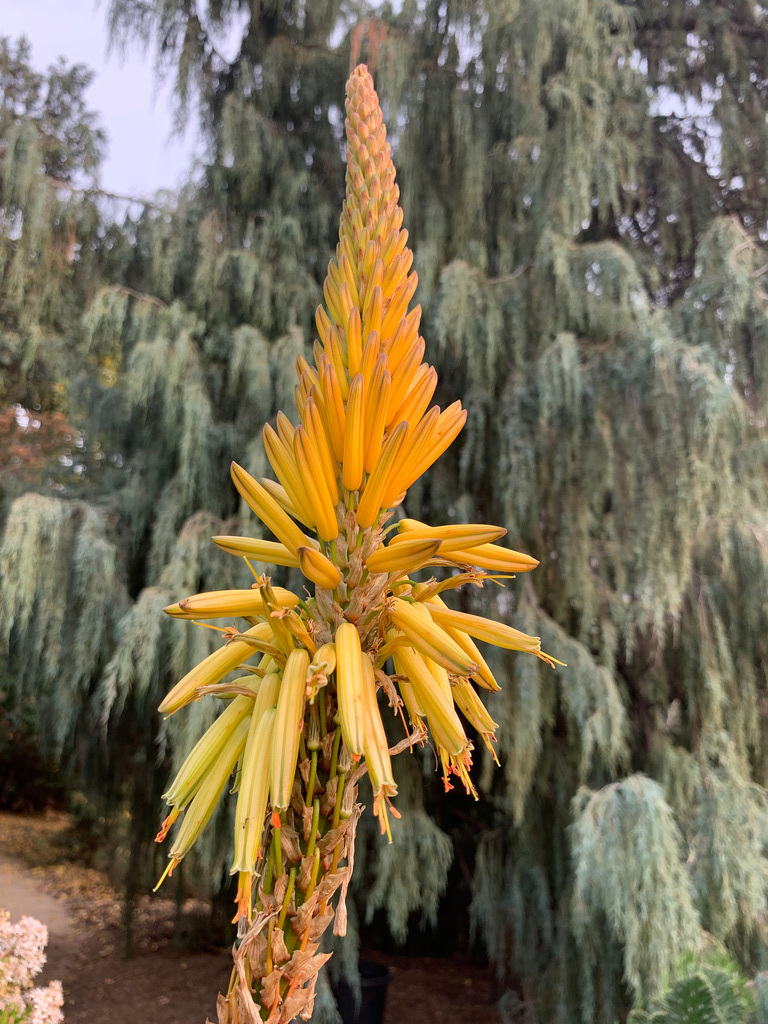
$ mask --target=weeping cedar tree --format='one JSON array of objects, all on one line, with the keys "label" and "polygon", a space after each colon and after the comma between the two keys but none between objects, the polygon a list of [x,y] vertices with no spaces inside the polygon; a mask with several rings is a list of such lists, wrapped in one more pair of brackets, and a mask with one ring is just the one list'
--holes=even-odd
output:
[{"label": "weeping cedar tree", "polygon": [[[492,663],[503,690],[488,699],[500,729],[501,770],[483,767],[483,795],[464,826],[434,787],[430,752],[400,764],[403,819],[389,848],[367,833],[358,838],[357,917],[383,910],[399,939],[415,919],[434,923],[456,844],[473,875],[471,923],[526,1021],[612,1021],[657,992],[708,932],[764,987],[768,757],[764,743],[766,642],[766,406],[768,375],[764,244],[768,210],[768,23],[755,4],[548,0],[519,6],[503,0],[412,0],[376,11],[352,2],[159,4],[114,0],[109,13],[115,43],[154,49],[159,71],[174,78],[180,118],[196,103],[209,152],[196,182],[155,204],[107,203],[94,187],[51,188],[97,166],[100,138],[85,108],[71,108],[91,139],[42,117],[44,79],[28,70],[26,51],[4,44],[0,300],[5,404],[60,414],[78,424],[79,475],[38,468],[31,494],[6,472],[0,615],[9,714],[33,706],[41,734],[105,798],[134,810],[132,877],[151,862],[144,847],[158,792],[213,713],[202,701],[181,723],[159,723],[152,710],[169,684],[204,654],[202,633],[162,619],[170,596],[246,583],[248,576],[207,541],[245,521],[227,480],[232,456],[260,477],[266,468],[257,429],[291,394],[294,356],[312,346],[312,320],[343,194],[342,96],[350,55],[369,60],[386,107],[423,306],[427,350],[440,372],[442,400],[462,399],[470,418],[453,451],[409,495],[407,513],[422,519],[502,522],[513,546],[536,553],[543,566],[524,583],[466,600],[465,609],[513,620],[569,666],[557,672],[502,654]],[[219,822],[197,856],[200,875],[218,880],[225,864],[227,821]],[[58,163],[47,166],[51,129]]]}]

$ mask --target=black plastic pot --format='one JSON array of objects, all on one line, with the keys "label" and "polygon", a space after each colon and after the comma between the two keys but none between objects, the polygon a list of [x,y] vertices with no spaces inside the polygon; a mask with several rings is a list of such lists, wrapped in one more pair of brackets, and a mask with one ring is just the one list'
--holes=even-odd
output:
[{"label": "black plastic pot", "polygon": [[362,960],[358,964],[359,969],[362,997],[359,1008],[356,1004],[354,992],[347,983],[341,980],[334,990],[338,1009],[344,1024],[383,1024],[387,985],[391,979],[391,971],[387,966],[375,962]]}]

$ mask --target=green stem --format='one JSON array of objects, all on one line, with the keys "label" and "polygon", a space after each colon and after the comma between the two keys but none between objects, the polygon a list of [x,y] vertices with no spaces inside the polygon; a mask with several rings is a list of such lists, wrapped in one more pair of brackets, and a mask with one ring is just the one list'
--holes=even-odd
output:
[{"label": "green stem", "polygon": [[321,737],[325,735],[327,730],[326,707],[325,693],[322,688],[319,695],[319,709],[320,731]]},{"label": "green stem", "polygon": [[335,729],[331,758],[331,763],[329,777],[329,781],[335,777],[337,773],[337,767],[340,742],[341,732],[340,726]]},{"label": "green stem", "polygon": [[309,883],[305,897],[305,900],[310,897],[316,884],[320,865],[320,853],[318,849],[314,854],[313,864]]},{"label": "green stem", "polygon": [[333,815],[332,824],[332,828],[338,827],[340,817],[343,791],[346,774],[345,772],[340,772]]},{"label": "green stem", "polygon": [[283,873],[283,864],[282,851],[280,839],[280,829],[276,827],[273,831],[273,846],[275,854],[275,866],[278,879]]},{"label": "green stem", "polygon": [[317,776],[317,771],[318,753],[316,750],[311,753],[311,762],[310,773],[307,788],[305,803],[306,806],[309,806],[309,801],[314,799],[314,789]]},{"label": "green stem", "polygon": [[315,851],[316,840],[318,829],[320,813],[320,803],[319,798],[315,798],[313,802],[313,807],[312,830],[307,849],[307,856],[313,856]]},{"label": "green stem", "polygon": [[288,884],[279,916],[277,922],[277,928],[282,931],[287,913],[289,904],[294,890],[297,871],[295,866],[290,869]]},{"label": "green stem", "polygon": [[274,841],[270,845],[267,867],[264,884],[264,892],[271,895],[272,889],[272,881],[275,863],[274,848]]}]

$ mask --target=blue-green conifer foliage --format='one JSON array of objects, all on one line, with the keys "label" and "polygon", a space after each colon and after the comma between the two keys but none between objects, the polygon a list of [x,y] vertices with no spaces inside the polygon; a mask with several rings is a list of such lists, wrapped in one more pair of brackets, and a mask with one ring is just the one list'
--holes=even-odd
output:
[{"label": "blue-green conifer foliage", "polygon": [[[507,526],[510,544],[542,560],[530,576],[466,595],[463,608],[516,622],[568,666],[559,670],[501,651],[491,657],[502,691],[486,698],[499,730],[500,769],[478,756],[479,804],[437,792],[432,754],[399,758],[402,822],[389,849],[362,827],[352,923],[384,911],[393,937],[443,918],[469,926],[528,1020],[564,1023],[624,1020],[634,1003],[652,1020],[672,1019],[672,998],[657,1003],[708,934],[724,945],[748,977],[766,969],[768,560],[768,292],[768,16],[758,4],[648,0],[406,0],[402,3],[113,0],[108,13],[114,46],[141,47],[174,86],[179,123],[197,114],[206,153],[184,189],[139,201],[105,194],[97,181],[104,134],[83,99],[89,73],[63,64],[37,74],[24,44],[0,39],[0,424],[9,458],[0,455],[0,630],[3,715],[33,714],[42,740],[91,799],[132,811],[131,888],[151,877],[159,863],[150,849],[167,778],[218,709],[203,700],[184,718],[162,722],[153,710],[170,684],[217,643],[214,635],[162,617],[163,604],[197,590],[249,585],[248,570],[208,542],[211,535],[256,528],[228,482],[231,459],[264,476],[260,424],[291,404],[295,355],[310,352],[325,266],[332,253],[343,192],[343,85],[351,61],[368,60],[384,104],[419,283],[428,358],[439,369],[441,402],[461,398],[468,424],[449,454],[409,492],[407,514],[430,521],[491,521]],[[227,863],[226,810],[196,857],[195,873],[218,888]],[[690,984],[716,993],[716,978],[693,971]]]}]

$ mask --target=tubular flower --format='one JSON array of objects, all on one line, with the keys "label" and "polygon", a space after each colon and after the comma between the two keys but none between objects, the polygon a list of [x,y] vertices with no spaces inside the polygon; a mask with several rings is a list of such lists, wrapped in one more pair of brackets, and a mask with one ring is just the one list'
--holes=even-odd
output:
[{"label": "tubular flower", "polygon": [[[430,405],[437,383],[436,370],[425,362],[419,305],[409,309],[417,282],[379,102],[367,69],[360,65],[348,79],[346,107],[347,160],[346,191],[335,258],[329,263],[311,361],[297,357],[296,422],[282,413],[262,433],[275,480],[257,480],[234,462],[231,475],[239,494],[276,539],[215,537],[216,545],[235,556],[301,571],[306,579],[304,599],[259,575],[251,588],[191,596],[165,609],[174,618],[242,620],[223,629],[224,645],[181,680],[159,707],[167,715],[212,692],[231,703],[194,748],[165,796],[172,809],[157,838],[161,840],[178,819],[169,870],[187,853],[210,817],[232,771],[239,762],[233,872],[238,875],[237,919],[240,939],[230,991],[219,999],[219,1023],[264,1019],[277,1024],[311,1016],[316,975],[328,955],[319,952],[322,933],[334,919],[336,934],[344,934],[360,778],[368,772],[382,831],[390,836],[389,811],[397,818],[391,755],[431,736],[442,763],[446,789],[455,775],[471,794],[472,729],[493,749],[496,727],[472,684],[491,690],[499,688],[474,640],[533,654],[551,665],[538,640],[503,624],[452,610],[439,595],[449,589],[535,568],[537,560],[498,544],[506,530],[484,524],[432,526],[408,518],[386,528],[410,485],[438,459],[460,432],[467,416],[458,401],[443,411]],[[405,705],[413,731],[390,750],[379,705],[379,688],[395,711]],[[414,583],[413,573],[439,565],[454,575]],[[238,668],[251,674],[227,683],[228,674]]]}]

